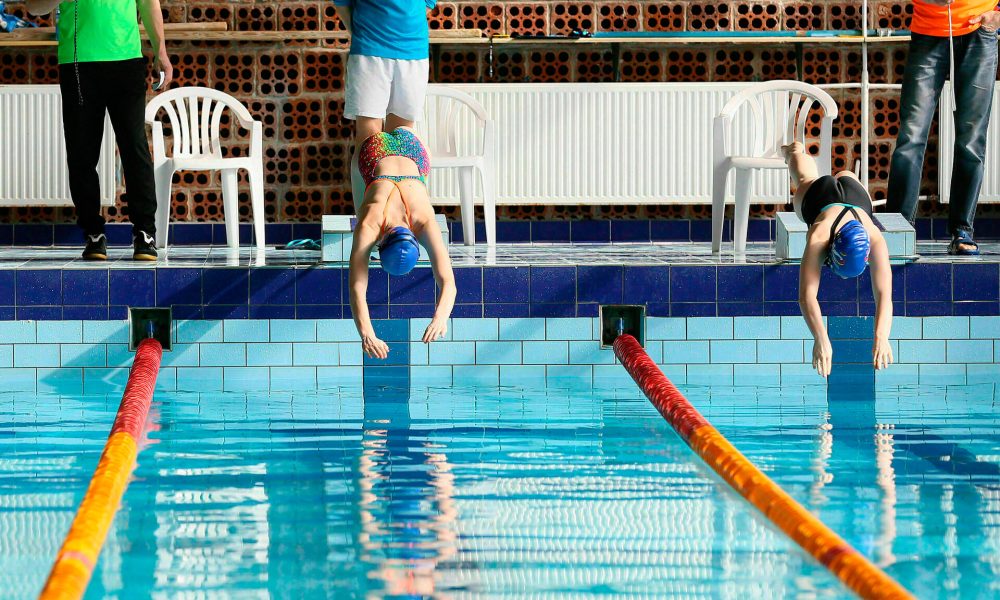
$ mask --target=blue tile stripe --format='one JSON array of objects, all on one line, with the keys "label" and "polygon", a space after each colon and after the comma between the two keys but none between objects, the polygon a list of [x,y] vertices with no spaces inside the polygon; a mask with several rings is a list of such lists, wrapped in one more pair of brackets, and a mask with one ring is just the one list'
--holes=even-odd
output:
[{"label": "blue tile stripe", "polygon": [[[174,323],[174,350],[164,354],[164,389],[247,389],[263,386],[269,389],[314,389],[318,385],[342,385],[368,368],[409,365],[412,381],[463,380],[510,382],[521,376],[527,380],[581,378],[607,385],[619,382],[614,354],[596,341],[600,326],[593,318],[461,318],[451,319],[446,339],[427,345],[419,341],[428,320],[376,321],[376,328],[391,345],[390,360],[383,362],[363,357],[353,322],[347,319],[295,320],[182,320]],[[759,323],[745,318],[651,318],[647,320],[647,352],[685,384],[740,382],[820,383],[810,368],[812,339],[801,317],[758,317]],[[0,391],[52,388],[59,381],[81,382],[84,390],[115,388],[132,359],[127,347],[127,325],[121,321],[0,322]],[[905,317],[894,320],[892,346],[897,363],[877,379],[900,384],[925,382],[988,381],[1000,357],[1000,317],[949,317]],[[827,319],[838,364],[869,364],[872,319],[831,317]]]}]

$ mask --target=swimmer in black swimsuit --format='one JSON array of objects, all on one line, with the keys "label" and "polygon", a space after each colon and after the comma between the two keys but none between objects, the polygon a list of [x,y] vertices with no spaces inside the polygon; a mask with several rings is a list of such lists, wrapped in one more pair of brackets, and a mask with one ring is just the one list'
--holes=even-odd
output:
[{"label": "swimmer in black swimsuit", "polygon": [[815,161],[806,153],[802,144],[796,142],[782,148],[791,176],[797,187],[793,200],[794,211],[809,226],[806,244],[800,267],[799,301],[803,316],[814,337],[813,366],[823,378],[829,375],[832,365],[832,349],[817,299],[822,265],[828,265],[834,273],[845,278],[859,276],[870,263],[873,293],[876,304],[875,340],[873,346],[873,366],[882,370],[894,361],[889,340],[892,317],[892,278],[887,246],[879,228],[872,220],[872,204],[870,196],[853,172],[843,171],[833,176],[820,176]]}]

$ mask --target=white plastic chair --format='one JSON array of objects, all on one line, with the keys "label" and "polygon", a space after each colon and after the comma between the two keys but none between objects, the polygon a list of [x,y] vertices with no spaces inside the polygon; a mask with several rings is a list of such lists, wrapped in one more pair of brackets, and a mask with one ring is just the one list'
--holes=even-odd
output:
[{"label": "white plastic chair", "polygon": [[[431,169],[458,169],[459,187],[464,243],[469,246],[475,244],[475,217],[474,206],[475,176],[478,171],[482,184],[487,244],[491,246],[496,242],[495,226],[496,194],[495,123],[481,104],[469,94],[443,86],[428,86],[423,125],[429,129],[424,136],[431,158]],[[470,153],[459,153],[457,133],[463,107],[472,112],[477,124],[482,130],[482,145]]]},{"label": "white plastic chair", "polygon": [[[152,126],[154,168],[157,202],[156,225],[156,245],[162,248],[167,248],[171,200],[172,175],[179,170],[221,170],[224,213],[228,247],[239,247],[238,173],[240,169],[248,170],[255,242],[260,249],[265,246],[264,221],[264,184],[262,143],[263,135],[262,124],[254,119],[246,107],[230,95],[206,87],[181,87],[157,95],[146,107],[145,121]],[[220,138],[221,117],[227,108],[237,123],[251,132],[249,156],[224,158]],[[161,109],[166,113],[172,132],[172,152],[169,157],[165,150],[163,123],[156,118]]]},{"label": "white plastic chair", "polygon": [[[712,211],[713,226],[712,249],[714,253],[720,253],[724,221],[726,189],[730,171],[736,170],[734,225],[733,239],[736,254],[745,254],[753,169],[787,169],[780,147],[795,140],[805,143],[805,128],[813,105],[819,105],[822,113],[819,154],[816,159],[820,175],[830,174],[832,149],[832,125],[838,114],[837,105],[830,95],[818,87],[796,81],[777,80],[752,85],[729,100],[714,121]],[[733,155],[734,116],[747,104],[753,117],[752,135],[747,141],[750,155]]]}]

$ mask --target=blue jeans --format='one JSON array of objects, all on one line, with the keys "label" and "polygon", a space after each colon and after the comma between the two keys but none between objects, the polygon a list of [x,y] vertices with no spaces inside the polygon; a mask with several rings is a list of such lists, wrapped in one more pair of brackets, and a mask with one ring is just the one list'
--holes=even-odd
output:
[{"label": "blue jeans", "polygon": [[[959,231],[971,231],[983,178],[986,138],[997,71],[997,34],[980,29],[954,38],[956,80],[954,84],[957,108],[955,115],[955,140],[949,211],[949,230],[953,235]],[[914,33],[911,39],[900,99],[900,128],[891,162],[887,206],[890,212],[899,212],[912,222],[915,216],[928,134],[949,69],[949,46],[947,37],[928,36]]]}]

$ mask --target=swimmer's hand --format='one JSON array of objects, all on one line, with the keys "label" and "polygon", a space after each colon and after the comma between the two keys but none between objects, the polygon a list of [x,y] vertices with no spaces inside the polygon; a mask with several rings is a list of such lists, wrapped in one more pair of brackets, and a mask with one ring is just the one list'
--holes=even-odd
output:
[{"label": "swimmer's hand", "polygon": [[892,351],[888,338],[876,336],[873,345],[873,365],[876,370],[884,369],[894,362]]},{"label": "swimmer's hand", "polygon": [[832,368],[832,346],[828,338],[821,341],[817,339],[814,343],[812,364],[814,369],[824,378],[828,377]]},{"label": "swimmer's hand", "polygon": [[366,355],[371,358],[386,359],[388,355],[389,351],[388,345],[373,334],[362,335],[362,348]]},{"label": "swimmer's hand", "polygon": [[426,329],[422,339],[423,343],[429,343],[438,340],[446,334],[448,329],[447,323],[447,319],[436,319],[435,317]]}]

